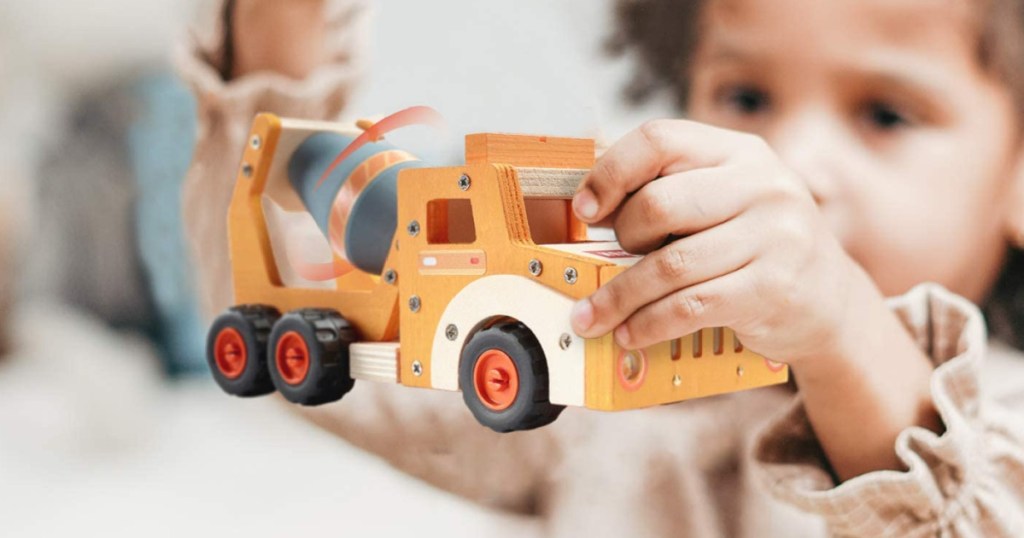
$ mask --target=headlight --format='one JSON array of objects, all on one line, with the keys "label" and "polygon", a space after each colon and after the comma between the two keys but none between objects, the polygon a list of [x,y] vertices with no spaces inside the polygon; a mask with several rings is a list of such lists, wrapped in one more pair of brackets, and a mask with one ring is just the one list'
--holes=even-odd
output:
[{"label": "headlight", "polygon": [[628,390],[637,390],[643,383],[646,375],[647,367],[647,358],[645,353],[641,350],[623,350],[619,356],[618,373],[619,380],[623,387]]}]

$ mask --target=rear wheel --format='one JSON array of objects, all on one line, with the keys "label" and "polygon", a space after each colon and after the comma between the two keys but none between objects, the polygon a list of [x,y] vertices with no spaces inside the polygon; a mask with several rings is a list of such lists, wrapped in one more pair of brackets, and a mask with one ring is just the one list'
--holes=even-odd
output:
[{"label": "rear wheel", "polygon": [[355,339],[354,331],[346,320],[337,312],[320,309],[304,309],[289,313],[276,322],[271,333],[269,347],[270,357],[269,364],[270,376],[276,389],[289,401],[303,405],[318,405],[339,400],[354,387],[354,380],[350,377],[349,360],[349,346]]},{"label": "rear wheel", "polygon": [[471,337],[464,348],[460,360],[460,383],[465,403],[480,423],[498,432],[507,432],[532,429],[552,423],[564,408],[549,402],[549,381],[545,357],[542,348],[531,331],[520,322],[504,322],[478,332]]},{"label": "rear wheel", "polygon": [[207,357],[209,366],[215,380],[222,389],[229,394],[246,397],[263,395],[275,391],[267,370],[267,344],[271,328],[280,316],[277,310],[271,307],[256,305],[235,306],[216,318],[209,332],[207,342]]}]

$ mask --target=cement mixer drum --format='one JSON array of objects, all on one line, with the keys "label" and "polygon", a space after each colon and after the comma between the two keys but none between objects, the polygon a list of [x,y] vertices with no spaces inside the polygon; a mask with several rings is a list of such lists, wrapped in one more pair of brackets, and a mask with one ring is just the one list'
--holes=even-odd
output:
[{"label": "cement mixer drum", "polygon": [[364,145],[347,157],[320,183],[321,179],[330,165],[353,141],[355,137],[333,132],[321,132],[308,137],[292,155],[287,167],[289,181],[338,256],[364,271],[375,274],[381,273],[390,248],[390,243],[396,229],[397,205],[397,179],[400,171],[409,168],[419,168],[427,166],[409,153],[384,142],[371,142]]}]

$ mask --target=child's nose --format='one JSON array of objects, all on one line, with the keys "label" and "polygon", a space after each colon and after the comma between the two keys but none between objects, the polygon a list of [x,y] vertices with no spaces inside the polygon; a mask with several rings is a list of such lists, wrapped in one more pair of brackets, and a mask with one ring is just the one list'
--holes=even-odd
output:
[{"label": "child's nose", "polygon": [[805,183],[818,205],[823,207],[832,204],[839,188],[838,184],[842,159],[848,148],[841,126],[832,120],[828,113],[817,111],[808,111],[790,117],[776,126],[769,135],[768,141],[782,160]]}]

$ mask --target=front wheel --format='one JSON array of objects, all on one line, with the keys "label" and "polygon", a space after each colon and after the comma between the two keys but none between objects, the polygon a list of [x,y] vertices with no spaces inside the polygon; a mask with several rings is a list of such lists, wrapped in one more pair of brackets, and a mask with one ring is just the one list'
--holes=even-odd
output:
[{"label": "front wheel", "polygon": [[532,429],[552,423],[564,408],[549,402],[549,380],[544,352],[532,332],[520,322],[504,322],[473,334],[466,344],[460,358],[459,378],[464,401],[479,423],[498,432],[508,432]]}]

